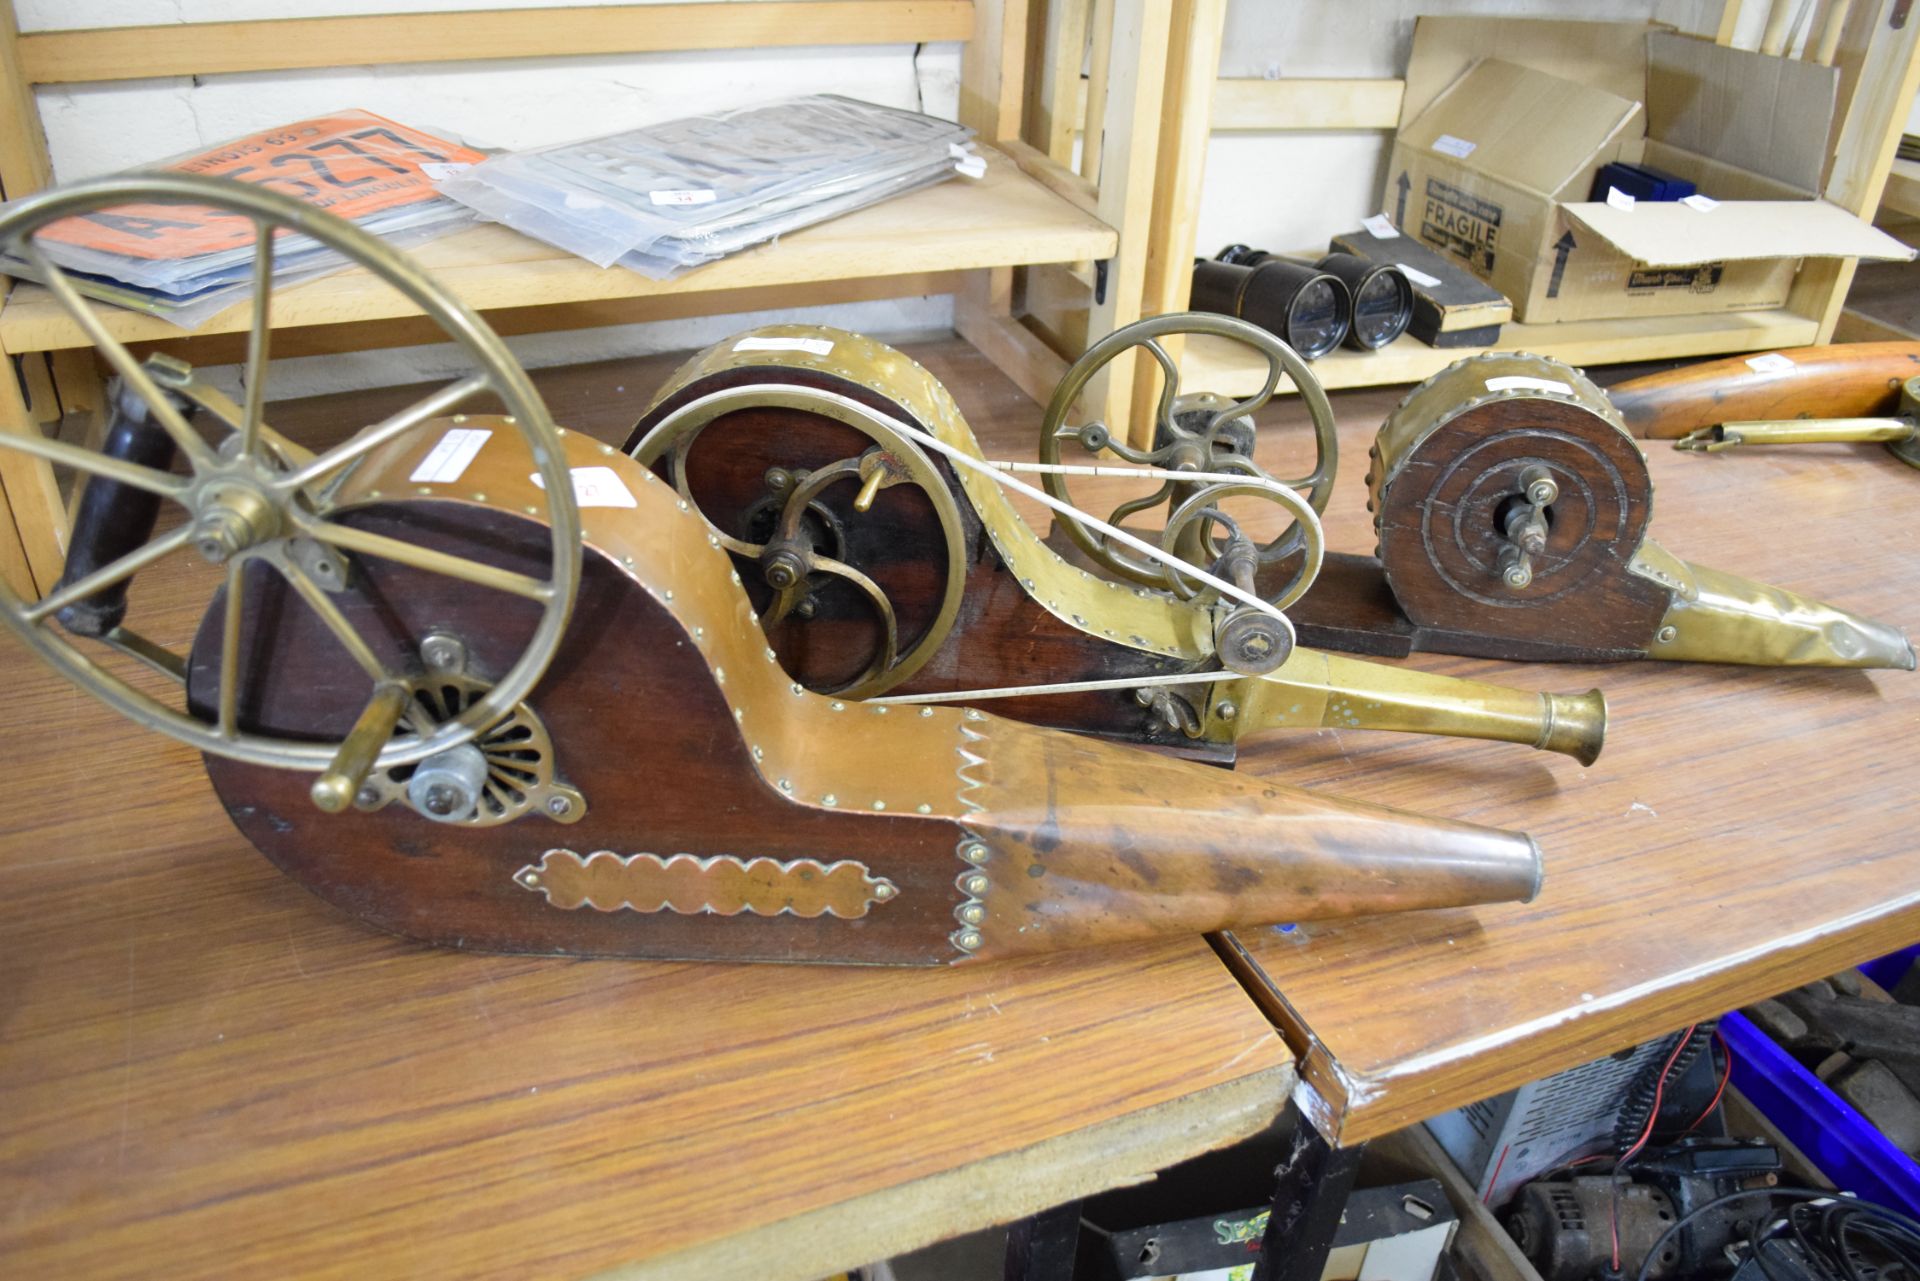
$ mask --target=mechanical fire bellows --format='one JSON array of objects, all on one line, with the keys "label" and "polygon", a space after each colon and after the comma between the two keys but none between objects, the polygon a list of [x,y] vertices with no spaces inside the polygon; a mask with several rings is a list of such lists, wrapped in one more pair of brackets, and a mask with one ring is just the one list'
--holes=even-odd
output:
[{"label": "mechanical fire bellows", "polygon": [[[114,367],[124,387],[103,450],[2,433],[0,445],[75,469],[85,482],[68,575],[37,601],[0,586],[0,617],[31,651],[131,719],[196,746],[233,821],[278,867],[357,920],[446,946],[560,954],[926,965],[1277,921],[1529,898],[1540,882],[1539,850],[1523,835],[1359,805],[960,707],[868,705],[810,691],[767,645],[728,543],[675,488],[607,446],[556,430],[524,373],[485,324],[403,257],[338,220],[259,188],[169,174],[90,183],[16,203],[0,216],[0,243],[22,256]],[[316,456],[264,421],[269,312],[264,290],[256,303],[241,406],[174,361],[138,362],[31,241],[52,220],[135,201],[213,206],[255,223],[260,283],[270,281],[275,233],[297,231],[338,249],[401,291],[464,349],[478,371]],[[217,564],[221,578],[184,654],[126,627],[128,580],[175,555]],[[954,518],[904,458],[858,450],[842,479],[875,507],[917,495],[927,530]],[[829,541],[804,568],[868,589],[819,557],[847,565],[808,496],[790,517]],[[1177,631],[1212,618],[1168,609],[1155,625],[1163,662],[1190,663]],[[443,417],[483,393],[507,412]],[[780,489],[806,495],[810,477],[790,473]],[[776,500],[766,516],[777,535],[790,507]]]},{"label": "mechanical fire bellows", "polygon": [[1319,587],[1293,613],[1301,635],[1312,642],[1390,656],[1418,649],[1513,659],[1596,661],[1642,658],[1767,665],[1913,669],[1915,655],[1900,629],[1774,587],[1682,561],[1648,536],[1654,497],[1645,457],[1605,395],[1575,369],[1541,357],[1519,353],[1468,357],[1412,390],[1394,410],[1377,437],[1368,478],[1380,558],[1330,557]]},{"label": "mechanical fire bellows", "polygon": [[[1318,515],[1330,496],[1337,451],[1329,402],[1298,356],[1272,335],[1233,318],[1195,314],[1150,318],[1101,340],[1067,372],[1043,419],[1039,464],[989,464],[945,387],[906,355],[862,336],[818,326],[772,325],[727,340],[694,357],[670,378],[629,438],[628,450],[670,482],[732,556],[784,668],[805,686],[841,696],[907,702],[977,701],[1020,719],[1228,760],[1241,739],[1275,727],[1336,725],[1512,741],[1593,761],[1603,741],[1606,708],[1600,695],[1555,696],[1394,668],[1297,646],[1285,614],[1303,607],[1324,553]],[[1138,451],[1111,439],[1103,425],[1067,422],[1078,396],[1117,354],[1136,345],[1167,370],[1154,449]],[[1238,403],[1206,393],[1182,394],[1161,338],[1183,332],[1216,334],[1255,349],[1269,364],[1264,389]],[[1313,413],[1315,458],[1304,475],[1275,480],[1254,459],[1253,417],[1284,375],[1296,381]],[[1074,484],[1120,477],[1151,488],[1097,520],[1072,503]],[[1043,541],[1010,502],[1007,485],[1057,513],[1059,539]],[[1125,466],[1086,467],[1069,456],[1117,455]],[[1038,472],[1045,490],[1025,485],[1007,469]]]}]

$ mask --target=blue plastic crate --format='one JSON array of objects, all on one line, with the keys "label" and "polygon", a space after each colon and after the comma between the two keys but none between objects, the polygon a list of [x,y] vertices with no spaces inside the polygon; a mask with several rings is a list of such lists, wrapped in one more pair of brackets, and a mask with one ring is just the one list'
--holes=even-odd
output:
[{"label": "blue plastic crate", "polygon": [[1859,966],[1860,971],[1882,988],[1891,989],[1903,978],[1916,958],[1920,956],[1920,943]]},{"label": "blue plastic crate", "polygon": [[[1732,1083],[1841,1190],[1920,1216],[1920,1165],[1890,1143],[1873,1125],[1738,1011],[1725,1015],[1719,1027],[1734,1056]],[[1896,976],[1904,971],[1904,962],[1893,970]]]}]

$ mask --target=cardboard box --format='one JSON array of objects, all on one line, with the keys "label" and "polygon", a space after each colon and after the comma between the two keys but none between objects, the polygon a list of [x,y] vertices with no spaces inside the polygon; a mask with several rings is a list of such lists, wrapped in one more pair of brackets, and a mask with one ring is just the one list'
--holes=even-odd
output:
[{"label": "cardboard box", "polygon": [[[1457,258],[1513,302],[1517,318],[1528,323],[1686,314],[1775,307],[1785,303],[1801,260],[1809,256],[1910,260],[1913,251],[1840,208],[1817,198],[1839,82],[1836,69],[1761,55],[1634,24],[1423,18],[1417,27],[1402,121],[1389,166],[1385,204],[1403,231]],[[1597,169],[1615,160],[1652,165],[1693,181],[1706,201],[1616,206],[1585,200]]]}]

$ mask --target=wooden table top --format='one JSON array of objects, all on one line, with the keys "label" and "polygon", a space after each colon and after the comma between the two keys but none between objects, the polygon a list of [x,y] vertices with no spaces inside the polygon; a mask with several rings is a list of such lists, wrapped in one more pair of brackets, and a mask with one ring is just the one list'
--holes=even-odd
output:
[{"label": "wooden table top", "polygon": [[231,828],[191,752],[119,719],[27,658],[10,638],[0,642],[8,709],[0,747],[0,1060],[0,1275],[167,1278],[200,1276],[413,1277],[750,1276],[801,1281],[1122,1182],[1258,1130],[1277,1114],[1293,1086],[1292,1058],[1268,1021],[1202,938],[942,971],[577,962],[439,952],[372,933],[339,916],[280,875]]},{"label": "wooden table top", "polygon": [[[1603,687],[1612,705],[1609,744],[1595,767],[1507,746],[1333,731],[1270,737],[1243,752],[1240,769],[1383,803],[1532,832],[1545,848],[1545,891],[1531,904],[1239,934],[1241,971],[1304,1056],[1302,1096],[1329,1135],[1356,1143],[1920,940],[1920,801],[1901,781],[1906,760],[1920,754],[1920,673],[1753,669],[1647,662],[1607,666],[1525,665],[1421,655],[1409,661],[1430,670],[1564,693]],[[1826,446],[1706,456],[1647,442],[1656,488],[1652,535],[1680,558],[1757,578],[1920,632],[1920,561],[1910,529],[1920,506],[1920,475],[1874,446]],[[1363,476],[1372,433],[1398,393],[1339,398],[1344,466],[1326,523],[1332,550],[1372,552]]]}]

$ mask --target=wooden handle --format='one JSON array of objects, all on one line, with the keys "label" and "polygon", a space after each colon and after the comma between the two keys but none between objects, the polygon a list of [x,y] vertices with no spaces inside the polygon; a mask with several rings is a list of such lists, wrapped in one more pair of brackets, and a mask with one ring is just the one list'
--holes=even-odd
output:
[{"label": "wooden handle", "polygon": [[[86,477],[72,527],[67,558],[56,590],[65,588],[143,546],[153,534],[161,503],[159,495],[101,476]],[[115,381],[109,393],[109,417],[101,452],[109,458],[165,471],[170,467],[176,450],[172,437],[150,417],[146,403]],[[60,624],[77,635],[103,637],[120,625],[125,616],[130,579],[123,579],[59,611]]]},{"label": "wooden handle", "polygon": [[1705,427],[1736,421],[1806,417],[1880,417],[1896,412],[1902,382],[1920,374],[1920,342],[1887,342],[1805,347],[1770,354],[1791,363],[1785,366],[1765,357],[1738,356],[1689,366],[1621,383],[1608,389],[1608,395],[1634,436],[1673,440]]}]

